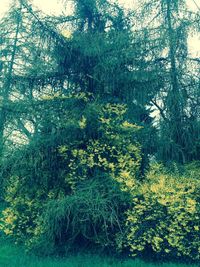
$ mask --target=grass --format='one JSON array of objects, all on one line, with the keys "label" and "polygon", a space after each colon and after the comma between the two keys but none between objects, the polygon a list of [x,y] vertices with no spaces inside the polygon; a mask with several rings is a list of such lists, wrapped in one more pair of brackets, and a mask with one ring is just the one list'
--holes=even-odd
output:
[{"label": "grass", "polygon": [[70,256],[63,259],[53,258],[39,258],[35,256],[26,254],[21,248],[8,242],[3,242],[3,240],[0,244],[0,267],[91,267],[122,267],[190,267],[195,267],[195,265],[190,265],[167,263],[159,264],[147,263],[137,259],[135,260],[131,259],[127,260],[121,262],[120,260],[109,258],[107,257],[103,258],[97,255],[90,255],[82,254],[75,256]]}]

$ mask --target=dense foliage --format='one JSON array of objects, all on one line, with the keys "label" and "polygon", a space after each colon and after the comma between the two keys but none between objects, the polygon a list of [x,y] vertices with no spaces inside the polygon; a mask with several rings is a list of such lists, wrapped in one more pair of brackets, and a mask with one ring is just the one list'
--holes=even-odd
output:
[{"label": "dense foliage", "polygon": [[199,254],[200,236],[199,227],[200,212],[199,195],[200,185],[198,176],[191,177],[191,172],[186,176],[182,176],[168,173],[159,166],[154,166],[147,176],[147,180],[137,188],[132,198],[133,207],[127,212],[127,220],[126,224],[127,230],[127,238],[124,245],[128,245],[133,255],[141,254],[147,251],[151,253],[155,252],[162,257],[167,255],[173,258],[186,256],[195,259],[199,259]]},{"label": "dense foliage", "polygon": [[[100,105],[90,104],[84,95],[77,98],[63,98],[67,102],[82,102],[83,108],[80,114],[75,113],[76,118],[71,117],[70,126],[64,122],[58,134],[65,134],[65,138],[58,138],[63,143],[51,143],[52,147],[48,147],[48,152],[39,142],[33,151],[31,144],[27,146],[24,157],[18,159],[17,170],[13,168],[8,182],[5,199],[10,206],[3,211],[2,227],[5,233],[11,235],[19,240],[26,242],[30,246],[38,247],[41,242],[41,246],[49,252],[57,247],[69,247],[78,242],[92,242],[104,247],[117,245],[114,236],[123,232],[124,213],[130,205],[129,191],[134,185],[140,173],[141,157],[140,148],[137,142],[138,127],[124,119],[128,109],[123,105],[112,104]],[[34,158],[35,149],[41,155],[39,160]],[[40,164],[41,168],[35,175],[34,167]],[[63,122],[67,120],[67,113],[62,118]],[[59,166],[59,175],[57,168],[53,170],[53,166]],[[96,128],[90,133],[92,125]],[[64,101],[61,96],[60,101]]]},{"label": "dense foliage", "polygon": [[[0,178],[1,185],[0,197],[5,206],[1,218],[1,228],[4,233],[38,252],[46,253],[65,252],[70,249],[84,247],[97,248],[118,252],[127,252],[133,256],[151,253],[163,257],[199,259],[200,250],[199,221],[200,212],[199,186],[200,134],[199,113],[199,59],[190,54],[188,43],[190,35],[199,33],[199,9],[191,11],[184,0],[142,0],[130,11],[112,1],[104,0],[71,0],[71,14],[63,14],[59,16],[48,16],[39,11],[27,0],[13,0],[8,12],[1,21],[0,46]],[[63,1],[63,8],[68,7],[69,1]],[[163,168],[159,167],[155,162],[162,162]]]}]

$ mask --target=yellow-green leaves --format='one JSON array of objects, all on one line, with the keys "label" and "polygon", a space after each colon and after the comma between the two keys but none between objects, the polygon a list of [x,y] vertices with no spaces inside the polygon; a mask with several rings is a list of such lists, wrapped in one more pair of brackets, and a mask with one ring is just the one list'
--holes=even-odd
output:
[{"label": "yellow-green leaves", "polygon": [[[74,113],[70,110],[66,110],[66,115],[61,122],[61,130],[64,134],[58,142],[58,147],[47,150],[54,155],[53,159],[57,160],[55,165],[54,162],[43,162],[43,156],[39,162],[39,167],[44,165],[46,174],[41,171],[41,177],[36,176],[38,185],[33,182],[33,188],[30,187],[30,181],[33,177],[28,178],[23,176],[10,178],[10,183],[7,188],[6,199],[9,207],[3,211],[2,230],[7,234],[21,240],[26,239],[29,246],[38,242],[44,233],[43,215],[45,210],[45,204],[53,202],[58,203],[64,199],[75,196],[79,197],[79,190],[84,184],[88,184],[89,192],[91,191],[90,185],[96,183],[101,186],[106,188],[110,186],[109,192],[97,187],[97,189],[103,192],[99,197],[103,202],[106,196],[109,200],[108,207],[113,206],[116,211],[116,216],[109,211],[109,216],[111,215],[110,231],[109,235],[112,244],[116,244],[117,240],[122,240],[123,226],[125,211],[130,205],[130,195],[134,194],[140,169],[141,161],[141,152],[139,144],[136,141],[135,134],[139,127],[125,120],[126,109],[126,105],[111,104],[101,105],[103,104],[94,105],[89,103],[87,94],[80,94],[75,97],[79,100],[84,110],[77,109]],[[95,233],[92,229],[90,233],[92,239],[106,246],[108,242],[105,237],[104,232],[107,236],[108,227],[104,219],[104,223],[100,223],[103,231],[102,240],[92,236]],[[70,215],[62,209],[63,218],[57,212],[55,216],[59,218],[58,223],[58,233],[64,232],[60,227],[60,218],[65,226],[65,219]],[[48,170],[52,164],[58,167],[52,177]],[[51,101],[56,100],[58,96],[56,95],[45,100]],[[91,225],[91,221],[83,222],[87,230],[87,224]],[[140,244],[137,249],[141,250],[144,248],[144,244]],[[96,219],[96,212],[94,213],[95,223],[100,224]],[[53,240],[57,233],[52,231]],[[87,203],[87,198],[79,203]],[[106,211],[97,209],[100,214]],[[70,100],[70,96],[68,99],[62,99],[64,102]],[[78,209],[75,219],[81,211]],[[67,130],[63,131],[66,122]],[[46,233],[45,240],[50,237]],[[42,155],[43,151],[38,150],[38,152]],[[52,221],[48,222],[51,226]],[[115,227],[113,225],[116,220]],[[106,181],[105,186],[103,181]],[[47,157],[52,156],[48,154]]]},{"label": "yellow-green leaves", "polygon": [[82,116],[81,120],[79,121],[79,125],[81,129],[84,129],[86,127],[86,123],[87,121],[85,117],[86,116]]},{"label": "yellow-green leaves", "polygon": [[[99,125],[99,132],[100,130],[99,138],[89,138],[84,143],[84,145],[78,143],[60,146],[59,151],[63,157],[69,160],[67,167],[70,169],[64,181],[70,186],[72,190],[75,190],[77,184],[81,181],[95,178],[96,173],[102,173],[106,174],[119,183],[123,191],[129,191],[134,189],[137,174],[138,176],[141,160],[141,154],[139,145],[133,141],[134,132],[138,130],[137,126],[126,121],[124,118],[126,111],[126,106],[117,104],[106,104],[101,107],[98,115]],[[83,114],[78,122],[80,130],[84,131],[86,127],[90,122],[88,118]],[[124,128],[129,127],[132,132],[124,132]]]},{"label": "yellow-green leaves", "polygon": [[173,256],[185,256],[190,257],[193,259],[199,259],[200,235],[199,226],[200,204],[198,200],[200,185],[199,180],[186,177],[178,177],[163,173],[157,171],[157,165],[155,171],[154,167],[149,173],[146,181],[139,185],[133,193],[133,206],[127,213],[127,219],[126,223],[127,231],[127,239],[124,241],[125,245],[129,247],[132,252],[132,255],[136,255],[146,248],[151,247],[156,253],[169,254]]}]

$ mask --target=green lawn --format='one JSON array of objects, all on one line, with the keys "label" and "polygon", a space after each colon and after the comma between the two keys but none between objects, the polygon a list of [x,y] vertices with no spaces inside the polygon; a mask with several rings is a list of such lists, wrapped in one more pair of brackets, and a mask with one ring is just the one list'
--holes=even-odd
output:
[{"label": "green lawn", "polygon": [[162,267],[192,267],[191,265],[175,264],[170,263],[160,264],[156,264],[143,262],[139,260],[128,260],[121,262],[119,260],[115,260],[110,258],[105,258],[104,260],[101,256],[87,255],[71,256],[68,258],[62,259],[42,258],[38,258],[34,256],[26,255],[23,250],[18,247],[7,242],[2,241],[0,244],[0,267],[91,267],[109,267],[107,266],[116,267],[157,267],[161,266]]}]

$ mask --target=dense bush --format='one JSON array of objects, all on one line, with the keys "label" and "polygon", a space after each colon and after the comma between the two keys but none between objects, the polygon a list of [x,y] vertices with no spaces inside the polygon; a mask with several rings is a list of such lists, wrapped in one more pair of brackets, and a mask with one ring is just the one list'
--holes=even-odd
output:
[{"label": "dense bush", "polygon": [[[21,194],[21,187],[24,183],[18,179],[20,177],[14,176],[10,178],[10,185],[7,189],[5,201],[10,205],[2,212],[3,218],[1,226],[6,235],[14,236],[21,239],[25,238],[34,231],[35,220],[39,211],[41,207],[40,203],[34,201],[32,197],[25,193]],[[34,198],[38,198],[35,194]]]},{"label": "dense bush", "polygon": [[44,100],[47,106],[52,106],[60,108],[60,104],[67,107],[64,112],[52,117],[49,109],[48,128],[46,128],[46,115],[40,125],[40,134],[35,143],[27,145],[19,158],[15,155],[9,160],[16,163],[7,166],[10,176],[6,183],[6,191],[5,198],[7,205],[3,212],[3,217],[1,221],[1,229],[8,235],[43,253],[52,253],[56,251],[65,251],[79,245],[130,251],[132,256],[154,253],[160,257],[188,257],[194,259],[199,259],[200,249],[200,200],[199,163],[195,162],[183,167],[173,164],[167,171],[164,167],[154,164],[144,180],[140,180],[141,150],[138,140],[137,133],[140,128],[126,119],[127,110],[125,105],[117,104],[98,104],[83,95],[76,97],[55,97]]},{"label": "dense bush", "polygon": [[[89,103],[87,97],[81,100],[82,109],[78,113],[68,108],[69,112],[65,111],[59,118],[52,117],[53,123],[56,118],[62,126],[52,131],[48,122],[48,132],[54,133],[47,136],[48,142],[41,142],[43,131],[46,137],[45,123],[41,123],[41,135],[38,143],[35,143],[34,149],[25,149],[24,153],[26,157],[19,160],[16,169],[12,170],[12,175],[6,187],[6,200],[9,206],[3,211],[2,228],[5,233],[24,242],[30,247],[45,248],[50,252],[59,247],[69,247],[74,245],[79,238],[84,244],[89,243],[96,244],[104,248],[109,246],[116,247],[116,234],[120,234],[123,230],[124,212],[130,207],[130,191],[136,186],[136,181],[140,174],[140,168],[141,158],[140,147],[137,142],[137,135],[138,127],[126,120],[126,106],[118,104],[101,104]],[[73,100],[64,98],[64,102]],[[47,103],[56,99],[48,99]]]},{"label": "dense bush", "polygon": [[70,249],[74,249],[87,247],[95,249],[104,249],[108,248],[115,252],[116,248],[116,234],[123,235],[125,218],[124,213],[127,209],[130,201],[130,197],[127,193],[123,193],[116,182],[114,182],[108,177],[99,177],[94,181],[84,182],[77,189],[75,193],[60,199],[54,199],[48,202],[41,216],[35,229],[35,235],[29,240],[28,245],[38,252],[46,253],[58,251],[63,253]]},{"label": "dense bush", "polygon": [[[132,208],[128,211],[126,224],[127,232],[127,236],[125,242],[125,246],[128,246],[132,255],[137,255],[142,254],[147,251],[154,252],[161,256],[178,257],[189,257],[193,259],[199,259],[200,251],[200,182],[198,176],[194,177],[186,177],[174,175],[160,171],[159,166],[155,166],[148,175],[146,181],[139,186],[132,196]],[[190,168],[190,175],[191,173],[191,166]]]}]

